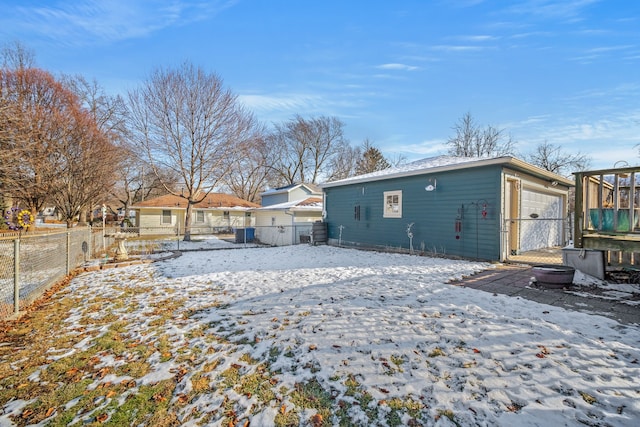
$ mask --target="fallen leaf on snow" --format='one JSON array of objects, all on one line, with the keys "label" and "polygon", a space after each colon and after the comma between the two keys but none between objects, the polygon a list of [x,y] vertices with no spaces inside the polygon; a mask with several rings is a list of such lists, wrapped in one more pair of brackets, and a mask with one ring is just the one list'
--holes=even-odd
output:
[{"label": "fallen leaf on snow", "polygon": [[323,418],[321,414],[316,414],[311,417],[311,423],[313,427],[318,427],[322,425],[323,423]]}]

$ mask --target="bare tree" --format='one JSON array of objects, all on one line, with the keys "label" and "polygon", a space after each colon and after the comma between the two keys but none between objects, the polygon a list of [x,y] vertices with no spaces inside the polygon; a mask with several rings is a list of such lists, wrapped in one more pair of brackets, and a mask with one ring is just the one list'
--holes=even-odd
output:
[{"label": "bare tree", "polygon": [[576,171],[585,170],[589,167],[591,160],[588,156],[580,152],[574,153],[570,153],[562,151],[561,147],[545,141],[545,142],[537,146],[533,153],[525,157],[526,161],[534,165],[551,172],[567,177],[571,176],[572,172]]},{"label": "bare tree", "polygon": [[[62,80],[78,97],[84,109],[88,111],[96,125],[98,131],[108,139],[109,143],[125,151],[129,151],[127,144],[128,131],[127,126],[127,117],[128,111],[125,103],[121,96],[113,96],[106,94],[104,90],[95,80],[89,81],[82,76],[63,76]],[[101,200],[90,200],[87,205],[80,212],[80,223],[85,221],[87,213],[92,217],[93,209],[98,204],[109,204],[106,195],[101,195]],[[129,158],[129,153],[122,152],[121,159]],[[122,165],[114,164],[120,174]],[[128,204],[124,203],[124,209],[128,209]]]},{"label": "bare tree", "polygon": [[329,167],[333,157],[343,152],[348,144],[343,135],[343,129],[344,125],[338,118],[322,116],[316,118],[306,119],[298,115],[291,120],[283,124],[276,124],[275,130],[270,139],[270,143],[275,145],[280,154],[273,167],[279,176],[280,184],[292,184],[297,182],[316,183],[332,174]]},{"label": "bare tree", "polygon": [[172,171],[180,177],[181,192],[175,191],[175,183],[161,181],[167,192],[184,198],[187,202],[184,240],[191,240],[192,206],[203,200],[222,180],[229,170],[230,160],[241,156],[244,143],[255,137],[256,122],[253,116],[240,105],[235,95],[223,87],[222,79],[188,63],[174,69],[156,69],[142,87],[129,93],[133,140],[138,149],[146,155],[146,159],[159,180],[163,179],[160,170],[165,169]]},{"label": "bare tree", "polygon": [[354,147],[347,144],[340,149],[332,158],[329,167],[330,173],[327,177],[328,181],[344,179],[352,176],[364,174],[385,169],[391,166],[380,150],[369,139],[365,139],[360,146]]},{"label": "bare tree", "polygon": [[[119,207],[123,208],[125,213],[129,211],[130,206],[146,199],[160,196],[167,193],[161,182],[170,183],[177,183],[179,180],[179,176],[171,171],[164,169],[157,170],[162,179],[160,179],[156,176],[149,164],[139,157],[136,152],[131,149],[124,147],[118,147],[124,157],[119,166],[116,184],[109,191],[110,200],[105,203],[108,209],[115,213]],[[176,190],[175,184],[173,189]]]},{"label": "bare tree", "polygon": [[340,150],[340,152],[333,156],[330,161],[328,169],[329,171],[326,175],[326,181],[333,181],[347,178],[356,175],[356,170],[358,162],[361,159],[362,151],[360,147],[353,147],[346,143]]},{"label": "bare tree", "polygon": [[57,175],[57,191],[51,194],[56,206],[62,214],[69,228],[82,211],[94,201],[107,198],[108,189],[114,186],[118,171],[118,166],[121,162],[123,153],[112,143],[106,135],[99,130],[90,112],[79,108],[75,113],[71,131],[66,137],[61,140],[61,153],[62,166]]},{"label": "bare tree", "polygon": [[112,96],[106,93],[96,80],[89,81],[79,74],[74,76],[63,76],[62,80],[79,98],[84,108],[89,111],[95,122],[99,131],[108,137],[111,142],[119,146],[125,145],[129,132],[127,127],[128,111],[125,100],[119,95]]},{"label": "bare tree", "polygon": [[25,45],[18,41],[13,41],[4,45],[0,51],[0,56],[2,59],[2,68],[17,70],[35,67],[35,53]]},{"label": "bare tree", "polygon": [[[94,207],[105,205],[108,214],[119,215],[121,209],[124,214],[124,219],[129,220],[128,214],[132,205],[150,198],[158,197],[167,194],[166,190],[148,164],[140,159],[135,153],[117,146],[119,161],[115,181],[100,198],[92,202]],[[179,182],[179,177],[171,171],[159,170],[163,182]],[[173,185],[174,192],[180,186]]]},{"label": "bare tree", "polygon": [[243,148],[243,154],[240,159],[235,159],[229,166],[229,172],[223,179],[224,185],[227,190],[238,197],[258,204],[260,192],[264,191],[274,174],[272,167],[278,154],[274,146],[270,145],[265,137],[265,133],[262,129],[253,140],[247,141]]},{"label": "bare tree", "polygon": [[505,136],[503,130],[490,126],[482,128],[477,125],[470,112],[467,112],[456,124],[453,129],[457,134],[447,141],[449,155],[464,157],[473,157],[496,156],[512,155],[515,151],[515,144],[510,135]]}]

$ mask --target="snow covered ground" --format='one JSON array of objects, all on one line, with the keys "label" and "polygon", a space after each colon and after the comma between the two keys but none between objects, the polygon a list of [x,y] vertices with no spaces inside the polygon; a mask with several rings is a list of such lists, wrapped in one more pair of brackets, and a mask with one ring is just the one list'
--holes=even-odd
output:
[{"label": "snow covered ground", "polygon": [[[207,247],[221,250],[188,252],[172,260],[87,273],[74,278],[61,297],[73,296],[83,301],[67,319],[68,331],[101,330],[90,322],[111,314],[124,324],[128,337],[158,348],[146,361],[152,369],[140,377],[111,373],[94,381],[116,383],[132,378],[138,387],[173,378],[178,382],[171,402],[188,396],[177,409],[182,425],[228,425],[230,401],[233,408],[232,425],[274,426],[279,416],[296,413],[301,425],[346,425],[529,426],[583,425],[600,426],[637,426],[640,419],[640,326],[624,326],[607,318],[446,284],[451,280],[489,268],[490,264],[319,246],[225,249],[222,241],[206,241]],[[325,391],[332,418],[318,418],[318,410],[293,397],[306,384],[317,384]],[[258,373],[271,385],[274,395],[247,392],[241,385],[241,378]],[[72,348],[52,349],[52,358],[66,357],[91,347],[93,340],[86,339]],[[26,402],[15,401],[0,410],[0,425],[10,425],[8,416],[19,414]],[[127,361],[100,353],[100,366],[114,369]],[[78,414],[74,422],[81,424],[109,405],[110,399],[103,400],[92,413]],[[94,310],[98,298],[122,302],[111,309]],[[163,324],[157,307],[171,307],[171,317]],[[206,392],[197,392],[202,377],[207,380]],[[228,380],[230,371],[239,373],[235,383]]]}]

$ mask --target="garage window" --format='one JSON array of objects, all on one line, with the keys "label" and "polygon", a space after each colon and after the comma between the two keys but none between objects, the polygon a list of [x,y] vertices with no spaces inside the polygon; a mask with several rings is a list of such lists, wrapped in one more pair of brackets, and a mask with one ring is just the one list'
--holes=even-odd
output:
[{"label": "garage window", "polygon": [[385,192],[384,193],[384,206],[383,217],[388,218],[402,218],[402,190]]}]

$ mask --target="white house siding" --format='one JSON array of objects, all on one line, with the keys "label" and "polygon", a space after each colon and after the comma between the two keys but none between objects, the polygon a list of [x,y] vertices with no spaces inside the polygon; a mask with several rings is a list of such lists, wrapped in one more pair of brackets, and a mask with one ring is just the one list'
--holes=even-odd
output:
[{"label": "white house siding", "polygon": [[178,210],[171,210],[171,224],[162,224],[162,209],[140,209],[139,214],[139,219],[140,235],[156,235],[175,234],[178,224],[184,224],[183,220],[184,216],[182,212]]},{"label": "white house siding", "polygon": [[[194,209],[192,216],[192,234],[209,234],[244,227],[249,227],[253,225],[253,218],[250,216],[246,216],[247,211],[229,210],[229,216],[225,217],[223,211],[213,210],[204,210],[205,214],[205,222],[198,222],[196,213],[197,209]],[[140,209],[140,235],[175,235],[178,229],[180,233],[184,233],[184,224],[185,210],[171,210],[171,224],[162,224],[162,213],[163,209],[155,208],[151,209]]]},{"label": "white house siding", "polygon": [[521,192],[521,210],[520,251],[527,251],[563,245],[563,223],[561,220],[563,217],[562,207],[563,205],[562,196],[547,193],[524,187]]},{"label": "white house siding", "polygon": [[229,210],[229,215],[225,217],[223,210],[213,210],[215,211],[204,210],[205,214],[205,222],[197,222],[197,215],[194,210],[192,221],[192,227],[206,229],[210,232],[214,231],[219,232],[236,228],[251,227],[253,223],[253,219],[252,216],[246,216],[247,212],[243,210],[241,211],[235,210]]},{"label": "white house siding", "polygon": [[300,236],[310,236],[310,234],[313,222],[321,219],[321,212],[311,212],[307,213],[301,212],[296,213],[294,217],[283,210],[258,210],[254,211],[255,219],[255,234],[257,239],[262,243],[277,246],[282,246],[300,243]]},{"label": "white house siding", "polygon": [[299,187],[290,191],[289,196],[289,201],[302,200],[306,199],[308,197],[312,196],[321,197],[321,194],[314,194],[310,193],[307,189],[300,187]]},{"label": "white house siding", "polygon": [[254,211],[256,228],[255,233],[256,239],[262,243],[270,245],[281,246],[293,244],[293,217],[280,210],[275,210],[271,211]]}]

